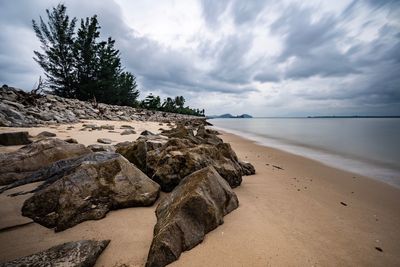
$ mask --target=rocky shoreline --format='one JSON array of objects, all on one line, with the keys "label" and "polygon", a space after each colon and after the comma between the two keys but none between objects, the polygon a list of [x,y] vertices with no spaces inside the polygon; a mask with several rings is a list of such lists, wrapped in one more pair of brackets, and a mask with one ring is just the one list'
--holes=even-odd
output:
[{"label": "rocky shoreline", "polygon": [[100,103],[80,101],[76,99],[69,99],[47,94],[32,94],[16,88],[5,86],[0,87],[0,126],[13,127],[33,127],[43,125],[62,123],[75,123],[81,120],[101,120],[124,121],[144,121],[167,122],[204,119],[203,117],[199,117],[158,111],[153,111],[123,106],[111,105]]},{"label": "rocky shoreline", "polygon": [[[58,139],[53,133],[43,132],[34,137],[22,132],[4,133],[0,138],[4,144],[27,144],[16,151],[0,154],[0,193],[7,194],[8,190],[27,184],[39,183],[33,190],[22,191],[9,195],[11,199],[16,196],[29,195],[21,208],[21,214],[58,233],[88,220],[99,220],[105,217],[110,210],[153,205],[160,195],[160,191],[166,192],[156,208],[157,223],[154,228],[154,236],[148,255],[146,266],[164,266],[178,259],[182,252],[193,248],[202,241],[207,233],[223,223],[223,217],[238,207],[239,201],[232,188],[240,186],[243,175],[255,174],[255,168],[249,163],[239,160],[229,144],[218,137],[219,133],[206,128],[206,120],[184,116],[170,124],[170,129],[161,129],[160,135],[144,130],[137,140],[107,145],[82,145],[72,138],[65,140]],[[36,264],[40,258],[48,259],[54,263],[59,263],[61,258],[71,266],[94,266],[93,257],[98,257],[109,241],[98,241],[102,244],[100,249],[94,241],[80,240],[76,241],[91,244],[95,252],[77,253],[73,243],[68,243],[0,266],[8,266],[13,263]],[[149,119],[171,121],[172,116],[160,114],[148,117],[140,115],[142,120]],[[87,131],[102,130],[115,131],[111,128],[95,125],[85,125],[81,130]],[[4,120],[20,125],[20,120],[7,116]],[[17,112],[15,104],[13,110],[0,114],[13,114]],[[58,100],[56,106],[63,101],[78,103],[74,100]],[[38,125],[38,121],[29,117],[29,122]],[[135,130],[128,125],[123,125],[125,130]],[[58,123],[58,119],[44,122],[46,123]],[[9,101],[1,106],[13,106]],[[89,260],[79,257],[89,257]]]}]

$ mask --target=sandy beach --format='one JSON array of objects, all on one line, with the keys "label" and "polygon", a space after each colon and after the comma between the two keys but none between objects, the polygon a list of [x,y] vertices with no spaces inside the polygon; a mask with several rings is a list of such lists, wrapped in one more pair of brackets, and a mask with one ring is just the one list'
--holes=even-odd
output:
[{"label": "sandy beach", "polygon": [[[178,261],[169,266],[400,266],[400,211],[398,204],[400,197],[400,189],[388,185],[372,179],[330,167],[309,159],[260,145],[235,135],[224,133],[222,137],[224,141],[230,143],[240,159],[251,162],[256,168],[256,175],[243,177],[243,184],[234,190],[239,199],[240,206],[224,218],[225,223],[207,235],[204,241],[193,249],[183,253]],[[0,262],[31,254],[64,242],[85,239],[111,239],[111,243],[98,259],[96,266],[144,266],[152,238],[153,228],[156,221],[154,211],[157,203],[151,207],[141,208],[128,208],[110,212],[104,219],[96,221],[87,221],[64,231],[57,233],[21,216],[20,209],[23,202],[30,195],[11,198],[7,194],[22,190],[17,188],[0,194]],[[0,128],[0,132],[27,130],[33,136],[44,130],[56,133],[58,138],[64,139],[71,137],[86,145],[95,144],[98,138],[110,138],[114,143],[135,140],[144,129],[157,133],[162,126],[157,123],[143,122],[87,121],[101,125],[110,124],[115,125],[116,132],[100,131],[79,131],[81,124],[73,124],[74,128],[68,130],[68,125],[37,128]],[[134,126],[137,134],[121,136],[119,128],[123,124]],[[10,151],[19,147],[1,147],[0,152]]]}]

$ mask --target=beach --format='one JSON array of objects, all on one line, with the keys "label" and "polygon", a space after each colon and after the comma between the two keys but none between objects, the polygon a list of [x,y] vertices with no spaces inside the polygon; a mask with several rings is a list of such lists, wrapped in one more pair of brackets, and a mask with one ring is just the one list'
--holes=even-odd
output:
[{"label": "beach", "polygon": [[[256,175],[244,176],[241,186],[234,189],[240,203],[239,208],[224,217],[224,224],[207,234],[203,242],[189,251],[184,252],[178,260],[169,266],[400,266],[400,210],[397,205],[400,198],[400,189],[372,179],[330,167],[316,161],[258,144],[233,134],[223,133],[221,137],[225,142],[230,143],[240,159],[252,163],[256,169]],[[6,195],[22,190],[18,188],[5,192],[0,197],[0,262],[35,253],[64,242],[85,239],[111,239],[110,244],[98,259],[95,266],[144,266],[153,235],[153,228],[156,222],[154,211],[157,203],[151,207],[129,208],[109,212],[105,218],[97,221],[87,221],[59,233],[35,223],[20,215],[20,207],[28,195],[11,198]],[[86,145],[95,144],[98,138],[110,138],[114,143],[135,140],[144,129],[157,133],[159,128],[168,128],[155,122],[84,121],[85,123],[108,124],[115,125],[117,130],[122,124],[129,124],[135,127],[137,134],[122,136],[119,132],[97,131],[78,131],[83,123],[73,124],[74,128],[66,129],[72,124],[37,128],[1,128],[0,132],[28,130],[32,136],[44,130],[56,133],[58,138],[75,138],[78,142]],[[18,147],[1,147],[2,152],[9,151]]]}]

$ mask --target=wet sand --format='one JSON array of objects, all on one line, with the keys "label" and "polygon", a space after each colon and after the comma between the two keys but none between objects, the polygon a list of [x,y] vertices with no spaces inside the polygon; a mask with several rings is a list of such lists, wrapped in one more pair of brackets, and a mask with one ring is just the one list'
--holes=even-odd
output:
[{"label": "wet sand", "polygon": [[[243,177],[243,184],[234,190],[238,196],[240,203],[239,208],[226,216],[225,223],[207,235],[202,243],[190,251],[183,253],[180,259],[169,266],[400,266],[400,210],[398,206],[400,199],[400,190],[375,180],[332,168],[315,161],[274,149],[261,146],[235,135],[223,133],[223,140],[230,143],[240,159],[251,162],[256,166],[257,175]],[[64,242],[82,239],[111,239],[111,243],[99,258],[95,266],[144,266],[152,237],[153,227],[156,221],[154,207],[124,209],[110,212],[104,219],[97,221],[87,221],[65,231],[58,233],[34,223],[0,231],[0,261],[8,260],[40,251]],[[60,138],[69,136],[86,145],[96,143],[97,138],[110,138],[117,142],[136,139],[137,136],[125,136],[115,133],[109,137],[106,130],[87,132],[78,131],[79,127],[67,131],[66,126],[62,125],[55,131]],[[13,189],[0,196],[0,224],[9,226],[27,223],[29,219],[22,217],[18,212],[24,199],[12,199],[5,195],[19,189]],[[152,123],[150,128],[138,121],[136,126],[155,131],[160,127],[157,123]],[[44,129],[30,128],[31,134],[38,133]],[[112,124],[121,123],[107,121],[95,124]],[[383,252],[378,251],[376,247],[381,248]]]}]

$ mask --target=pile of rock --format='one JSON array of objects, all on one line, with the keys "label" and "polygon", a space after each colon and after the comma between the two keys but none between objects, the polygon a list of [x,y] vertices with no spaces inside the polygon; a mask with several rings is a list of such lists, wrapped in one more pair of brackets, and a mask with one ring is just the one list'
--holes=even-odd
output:
[{"label": "pile of rock", "polygon": [[176,128],[161,133],[168,138],[156,135],[149,135],[141,136],[137,141],[123,145],[119,145],[116,152],[124,156],[160,185],[162,190],[166,192],[172,191],[184,178],[192,173],[205,167],[212,166],[229,184],[233,188],[241,184],[243,175],[250,175],[255,173],[254,167],[250,164],[239,160],[229,144],[224,142],[218,137],[214,131],[207,129],[202,125],[195,127],[187,127],[179,123]]},{"label": "pile of rock", "polygon": [[103,218],[109,210],[131,207],[153,205],[159,196],[160,189],[171,193],[163,197],[156,210],[157,222],[151,247],[148,255],[147,266],[164,266],[178,259],[181,253],[192,248],[201,242],[206,234],[223,223],[223,217],[238,207],[239,202],[232,188],[239,186],[242,181],[242,176],[256,173],[251,163],[241,162],[229,144],[220,139],[217,132],[204,127],[204,123],[196,121],[191,124],[183,123],[173,129],[164,131],[159,135],[146,131],[134,142],[126,142],[107,147],[85,146],[45,136],[41,139],[31,143],[14,152],[0,154],[0,185],[6,185],[0,188],[0,193],[28,183],[43,182],[30,192],[17,192],[13,195],[32,194],[24,203],[22,209],[23,215],[44,226],[60,232],[87,220],[97,220]]},{"label": "pile of rock", "polygon": [[164,266],[178,259],[181,253],[192,248],[201,242],[206,234],[223,223],[223,216],[237,208],[239,203],[233,188],[241,184],[243,175],[255,174],[255,168],[249,163],[240,161],[230,146],[217,136],[217,132],[206,128],[202,125],[188,125],[179,124],[176,128],[161,133],[166,137],[151,134],[140,136],[136,142],[121,144],[117,147],[116,152],[124,156],[160,185],[163,191],[172,193],[164,198],[156,208],[157,223],[154,229],[154,235],[146,266],[151,267]]},{"label": "pile of rock", "polygon": [[12,87],[4,86],[0,88],[0,126],[25,127],[47,124],[62,123],[75,123],[82,119],[128,121],[134,120],[147,121],[157,121],[161,122],[176,121],[199,119],[199,117],[156,111],[152,111],[123,106],[110,105],[99,103],[86,102],[73,99],[62,98],[54,95],[34,95]]}]

